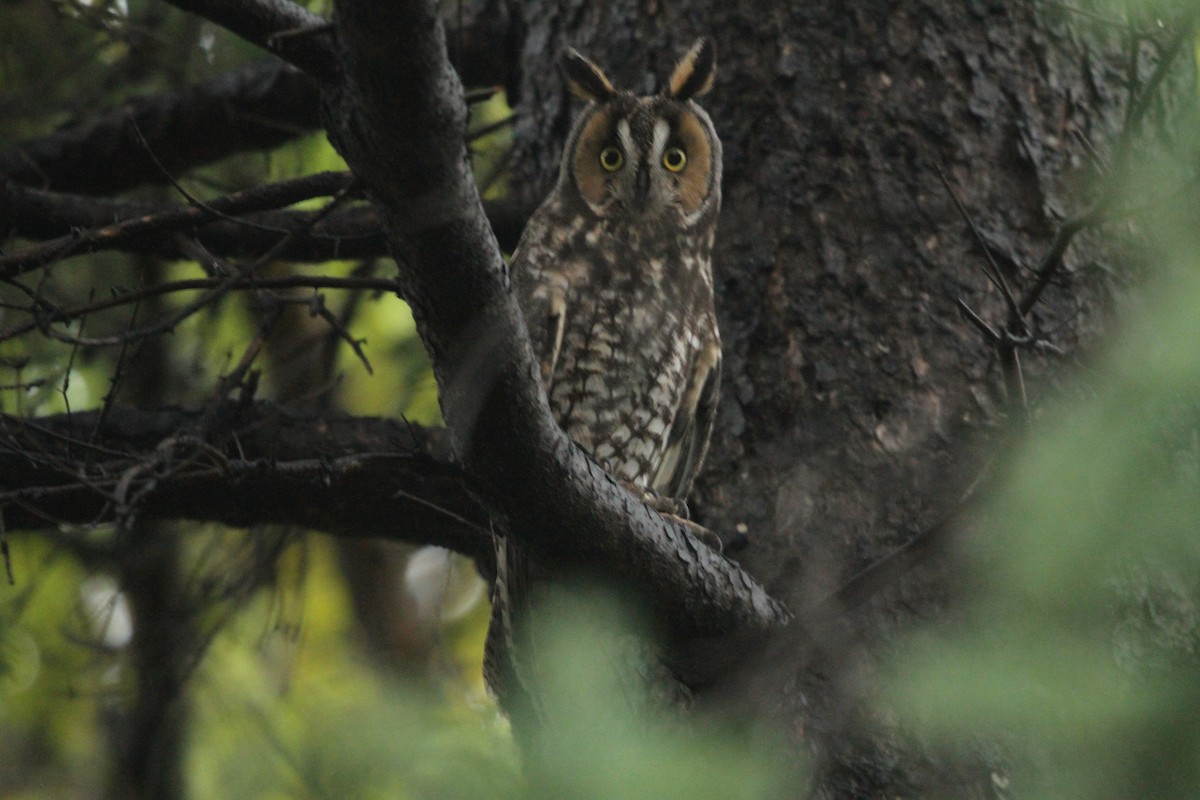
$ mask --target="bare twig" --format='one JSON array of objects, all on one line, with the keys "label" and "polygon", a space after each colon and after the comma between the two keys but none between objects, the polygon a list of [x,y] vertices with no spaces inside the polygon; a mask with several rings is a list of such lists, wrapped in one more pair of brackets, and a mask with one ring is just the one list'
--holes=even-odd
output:
[{"label": "bare twig", "polygon": [[[109,388],[102,400],[100,412],[96,418],[96,426],[93,430],[90,440],[94,440],[101,425],[107,416],[116,398],[118,388],[125,372],[130,341],[122,342],[111,376]],[[136,321],[142,302],[139,298],[131,303],[130,318],[125,328],[132,328]]]},{"label": "bare twig", "polygon": [[931,556],[944,551],[954,534],[960,530],[980,489],[991,473],[991,464],[985,464],[958,498],[950,512],[935,523],[915,534],[902,544],[871,563],[850,578],[821,604],[825,607],[834,606],[839,609],[853,609],[868,601]]},{"label": "bare twig", "polygon": [[1054,276],[1061,267],[1066,250],[1079,232],[1098,223],[1102,216],[1102,206],[1098,205],[1086,214],[1064,223],[1060,226],[1051,244],[1034,273],[1035,278],[1033,284],[1021,299],[1018,305],[1021,316],[1027,316],[1037,303],[1045,289],[1050,285]]},{"label": "bare twig", "polygon": [[1007,395],[1010,401],[1018,403],[1027,422],[1029,418],[1029,408],[1016,340],[1030,337],[1024,317],[1004,275],[971,215],[951,185],[943,170],[938,165],[937,170],[940,179],[963,219],[969,227],[978,245],[982,248],[989,266],[982,267],[984,274],[999,291],[1008,310],[1007,320],[1003,335],[998,334],[967,306],[961,298],[956,301],[959,308],[976,327],[980,329],[995,348],[1000,362]]},{"label": "bare twig", "polygon": [[477,141],[495,132],[512,125],[516,118],[516,114],[511,114],[506,117],[468,132],[466,138],[467,142],[472,143]]},{"label": "bare twig", "polygon": [[[365,204],[343,205],[317,222],[317,211],[269,210],[252,212],[228,211],[239,215],[238,221],[204,220],[159,232],[143,230],[135,234],[116,238],[80,237],[79,230],[101,229],[124,221],[175,213],[184,206],[140,203],[57,193],[11,185],[7,187],[17,236],[35,241],[56,240],[71,247],[61,257],[112,250],[154,254],[169,258],[191,258],[180,249],[178,234],[185,233],[216,254],[232,258],[259,256],[290,234],[287,245],[276,256],[292,261],[314,262],[387,256],[389,251],[376,210]],[[502,248],[512,251],[531,209],[507,200],[486,201],[485,209]],[[23,258],[23,251],[10,254],[17,259]]]},{"label": "bare twig", "polygon": [[0,504],[0,555],[4,562],[6,578],[10,586],[15,585],[15,579],[9,546],[7,526],[5,522],[4,506]]},{"label": "bare twig", "polygon": [[[398,284],[394,279],[366,277],[342,277],[311,275],[295,275],[278,278],[259,278],[249,277],[184,279],[141,288],[110,297],[96,300],[79,307],[61,310],[55,318],[54,322],[68,322],[101,311],[137,303],[148,298],[189,291],[201,291],[206,292],[201,301],[193,303],[163,321],[136,329],[131,326],[122,333],[106,337],[85,338],[66,335],[56,337],[63,341],[95,346],[113,345],[171,329],[227,291],[307,289],[336,289],[396,292]],[[0,343],[43,327],[39,320],[32,320],[0,331]]]},{"label": "bare twig", "polygon": [[[199,204],[175,207],[41,243],[14,254],[0,257],[0,278],[11,278],[60,259],[74,251],[87,249],[88,245],[104,243],[110,249],[139,239],[206,223],[217,217],[281,208],[312,198],[337,194],[352,186],[354,179],[351,174],[327,172],[255,187]],[[285,237],[294,231],[271,231]]]},{"label": "bare twig", "polygon": [[497,85],[483,87],[470,90],[464,93],[464,99],[469,104],[476,104],[488,101],[497,94],[503,90],[503,87]]},{"label": "bare twig", "polygon": [[999,343],[1003,337],[996,331],[974,311],[972,310],[962,298],[956,298],[956,304],[960,311],[968,321],[972,323],[984,336],[988,341],[994,345]]},{"label": "bare twig", "polygon": [[[993,255],[991,250],[964,204],[950,183],[939,164],[936,168],[941,182],[954,203],[960,215],[971,231],[973,236],[985,255],[990,269],[984,268],[984,274],[1000,293],[1010,313],[1010,320],[1016,325],[1021,318],[1017,303],[1000,268]],[[1023,326],[1023,322],[1018,323]]]},{"label": "bare twig", "polygon": [[373,375],[374,371],[362,347],[365,340],[355,338],[340,320],[333,315],[325,305],[323,295],[318,293],[313,295],[308,304],[310,315],[318,316],[325,321],[333,332],[348,344],[369,375]]},{"label": "bare twig", "polygon": [[1030,334],[1026,319],[1062,267],[1066,251],[1078,233],[1103,221],[1118,196],[1126,176],[1133,138],[1139,129],[1153,99],[1185,43],[1190,40],[1198,10],[1191,10],[1178,21],[1171,36],[1161,50],[1155,68],[1143,84],[1140,80],[1139,57],[1140,42],[1147,34],[1138,33],[1131,25],[1125,26],[1129,36],[1127,78],[1130,95],[1125,122],[1113,145],[1112,166],[1096,200],[1088,211],[1060,225],[1052,242],[1035,270],[1033,283],[1019,301],[1015,300],[979,231],[939,167],[939,176],[987,257],[991,269],[984,270],[989,279],[1000,291],[1009,312],[1004,332],[999,333],[986,324],[962,299],[957,300],[958,307],[970,322],[978,328],[996,349],[999,356],[1009,397],[1018,399],[1029,415],[1025,385],[1017,349],[1023,344],[1039,344],[1041,339]]}]

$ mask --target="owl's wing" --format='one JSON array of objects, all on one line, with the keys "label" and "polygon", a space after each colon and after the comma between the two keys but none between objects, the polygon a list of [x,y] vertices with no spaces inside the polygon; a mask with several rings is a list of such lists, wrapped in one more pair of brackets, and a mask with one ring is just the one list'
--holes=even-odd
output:
[{"label": "owl's wing", "polygon": [[[538,575],[532,562],[509,537],[497,535],[495,539],[497,567],[492,596],[492,615],[485,642],[483,671],[486,684],[507,714],[536,719],[539,713],[535,679],[530,673],[532,669],[532,644],[528,639],[528,631],[523,624],[527,620],[531,588],[536,580],[544,580],[544,575]],[[514,734],[519,732],[515,726]]]},{"label": "owl's wing", "polygon": [[552,292],[548,302],[547,313],[545,320],[543,345],[539,350],[543,383],[548,393],[551,386],[561,351],[566,323],[567,307],[565,296],[560,292]]},{"label": "owl's wing", "polygon": [[512,271],[517,276],[518,298],[535,357],[539,360],[543,387],[549,392],[561,350],[565,328],[567,308],[564,290],[545,273],[537,270],[528,261],[526,248],[519,247],[512,258]]},{"label": "owl's wing", "polygon": [[666,451],[653,483],[653,489],[663,496],[685,501],[695,476],[706,455],[716,417],[721,375],[720,343],[712,342],[702,354],[681,406],[670,431]]}]

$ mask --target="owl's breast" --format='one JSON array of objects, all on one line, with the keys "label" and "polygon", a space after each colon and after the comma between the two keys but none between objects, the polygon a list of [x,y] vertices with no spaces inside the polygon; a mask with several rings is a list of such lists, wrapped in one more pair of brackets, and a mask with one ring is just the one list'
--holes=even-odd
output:
[{"label": "owl's breast", "polygon": [[677,254],[643,260],[630,270],[617,261],[593,262],[588,281],[568,287],[562,347],[548,393],[552,409],[565,431],[616,478],[648,486],[662,460],[671,428],[678,414],[692,370],[705,342],[705,332],[713,330],[711,294],[695,291],[681,275],[695,276],[697,265],[671,261]]}]

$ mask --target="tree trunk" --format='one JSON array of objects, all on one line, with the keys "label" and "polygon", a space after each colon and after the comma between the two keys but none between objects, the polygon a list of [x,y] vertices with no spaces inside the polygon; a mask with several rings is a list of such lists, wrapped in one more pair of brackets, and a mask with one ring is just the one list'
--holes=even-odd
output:
[{"label": "tree trunk", "polygon": [[[700,704],[778,720],[816,757],[818,794],[843,797],[991,794],[995,764],[959,769],[934,752],[913,753],[871,694],[878,662],[921,617],[941,613],[969,581],[933,547],[962,525],[962,499],[988,470],[979,448],[998,426],[1024,418],[1025,380],[1052,376],[1059,362],[1007,340],[988,341],[980,331],[1012,328],[1076,354],[1104,322],[1103,278],[1067,265],[1048,282],[1030,272],[1085,203],[1061,192],[1079,142],[1104,143],[1121,108],[1123,74],[1059,18],[1038,14],[1035,3],[878,2],[666,3],[656,0],[477,0],[468,30],[449,37],[464,74],[506,84],[518,113],[512,207],[529,207],[549,189],[575,108],[553,62],[568,44],[590,55],[623,88],[651,92],[696,35],[715,37],[719,64],[715,91],[704,100],[724,141],[724,208],[714,262],[725,371],[717,434],[690,506],[750,577],[684,535],[682,527],[636,503],[565,439],[536,388],[532,358],[462,151],[463,104],[443,51],[431,1],[343,0],[332,24],[293,5],[170,0],[284,57],[320,80],[324,123],[375,204],[365,228],[355,207],[356,255],[378,255],[385,243],[373,226],[383,224],[401,267],[399,280],[439,376],[446,430],[332,418],[309,424],[245,400],[196,411],[139,412],[122,406],[24,425],[4,417],[7,525],[96,520],[115,513],[102,491],[149,466],[143,511],[147,516],[304,525],[343,535],[390,537],[452,546],[486,563],[491,552],[486,517],[563,569],[605,568],[645,593],[680,640],[755,628],[755,647],[717,637],[687,650]],[[56,194],[52,172],[39,166],[50,187],[0,185],[0,230],[51,240],[0,261],[10,278],[27,273],[80,248],[159,249],[181,220],[205,224],[216,252],[262,252],[206,209],[145,214],[154,225],[114,226],[77,238],[74,226],[95,228],[118,216],[112,203]],[[168,587],[150,573],[173,569],[174,551],[127,564],[139,628]],[[175,119],[179,97],[223,101],[264,74],[252,69],[160,102],[138,103],[135,117]],[[168,751],[177,751],[180,720],[164,715],[175,695],[149,683],[143,689],[159,710],[134,724],[141,738],[162,731]],[[108,139],[77,127],[0,162],[51,161],[63,143]],[[85,470],[70,448],[113,435],[105,469]],[[315,125],[310,86],[275,114]],[[146,640],[141,665],[148,680],[171,651]],[[254,211],[265,198],[231,196],[217,202],[221,214]],[[150,784],[144,759],[131,758],[114,781]],[[90,186],[115,188],[147,180],[142,174],[90,178]],[[330,252],[285,235],[297,258],[326,259]],[[797,619],[779,634],[780,610],[751,578],[788,604]],[[178,159],[179,170],[216,157],[204,148]],[[328,186],[307,196],[342,196],[344,175]],[[1014,311],[998,286],[1033,304]],[[104,115],[101,132],[116,130],[123,113]]]},{"label": "tree trunk", "polygon": [[[984,276],[985,256],[938,174],[958,193],[1018,297],[1072,200],[1061,200],[1059,184],[1074,155],[1072,134],[1093,138],[1093,108],[1111,112],[1111,98],[1098,96],[1101,69],[1084,79],[1079,40],[1029,2],[814,3],[801,0],[755,5],[699,0],[684,4],[635,1],[530,0],[520,5],[524,29],[514,190],[539,197],[553,181],[575,103],[548,61],[569,44],[601,64],[619,87],[651,92],[696,35],[712,34],[717,40],[717,86],[705,101],[725,145],[724,203],[714,262],[725,369],[717,433],[691,506],[698,520],[724,537],[728,553],[797,614],[797,622],[752,662],[722,675],[701,695],[755,714],[770,709],[824,758],[825,787],[841,796],[871,796],[926,782],[911,764],[887,767],[888,733],[862,736],[861,703],[871,683],[872,661],[919,614],[945,603],[948,565],[893,580],[872,603],[843,604],[827,601],[855,573],[950,513],[981,469],[971,443],[1004,416],[1004,383],[990,346],[955,308],[960,297],[985,319],[1003,326],[1004,304]],[[1051,290],[1033,312],[1031,323],[1070,350],[1093,331],[1103,302],[1098,288],[1068,272],[1069,291]],[[1041,375],[1047,363],[1024,364],[1026,378]],[[702,657],[723,661],[719,647]]]},{"label": "tree trunk", "polygon": [[[168,524],[157,520],[138,520],[128,538],[134,543],[116,563],[116,573],[133,617],[133,636],[129,646],[128,666],[134,671],[133,687],[123,708],[119,705],[112,721],[111,765],[106,788],[106,800],[168,800],[181,796],[184,785],[184,762],[190,711],[188,683],[199,647],[200,631],[196,623],[197,608],[188,596],[181,543]],[[161,340],[151,340],[129,359],[124,384],[114,385],[122,400],[141,407],[165,405],[173,400],[168,356]],[[147,283],[162,281],[162,265],[144,258],[139,265],[140,278]],[[159,303],[151,301],[152,314]]]}]

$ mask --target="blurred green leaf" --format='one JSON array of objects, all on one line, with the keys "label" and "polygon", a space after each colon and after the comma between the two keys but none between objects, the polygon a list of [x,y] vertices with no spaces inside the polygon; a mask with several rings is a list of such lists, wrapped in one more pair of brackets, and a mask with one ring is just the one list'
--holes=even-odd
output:
[{"label": "blurred green leaf", "polygon": [[749,729],[736,731],[714,721],[707,723],[676,717],[673,711],[657,706],[653,698],[632,695],[644,674],[636,662],[648,642],[628,609],[607,595],[576,586],[550,593],[536,617],[537,669],[540,690],[539,703],[546,732],[540,743],[541,755],[530,762],[532,797],[579,798],[677,798],[684,800],[793,797],[797,790],[788,777],[795,768],[794,759],[770,733]]},{"label": "blurred green leaf", "polygon": [[[1012,737],[1026,757],[1015,773],[1038,791],[1020,793],[1025,797],[1103,798],[1200,796],[1200,660],[1200,460],[1200,219],[1196,180],[1162,161],[1146,161],[1133,171],[1127,195],[1136,198],[1180,187],[1168,207],[1137,211],[1128,223],[1144,237],[1155,266],[1135,293],[1120,333],[1080,376],[1090,390],[1048,407],[1007,461],[1003,478],[962,549],[969,552],[980,589],[978,599],[955,621],[928,631],[895,665],[887,702],[922,733],[952,746],[979,736]],[[1195,118],[1188,120],[1185,152],[1199,152]]]}]

